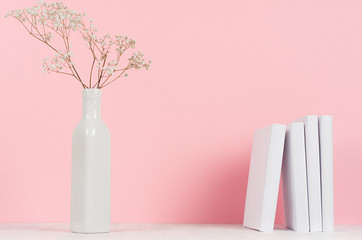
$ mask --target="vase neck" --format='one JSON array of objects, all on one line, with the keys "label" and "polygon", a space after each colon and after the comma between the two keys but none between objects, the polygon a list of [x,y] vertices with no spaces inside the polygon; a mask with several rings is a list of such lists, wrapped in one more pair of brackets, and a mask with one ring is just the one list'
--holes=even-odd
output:
[{"label": "vase neck", "polygon": [[83,112],[82,117],[86,119],[101,119],[101,90],[99,89],[84,89],[83,92]]}]

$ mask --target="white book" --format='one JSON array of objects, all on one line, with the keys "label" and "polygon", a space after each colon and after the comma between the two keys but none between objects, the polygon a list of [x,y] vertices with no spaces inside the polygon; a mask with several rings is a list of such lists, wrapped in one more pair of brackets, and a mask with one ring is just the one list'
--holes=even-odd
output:
[{"label": "white book", "polygon": [[319,143],[318,120],[318,116],[312,115],[295,120],[295,122],[303,122],[305,127],[305,139],[306,155],[307,177],[308,200],[309,210],[309,216],[310,230],[311,232],[322,231],[322,220],[321,197],[320,168],[319,151]]},{"label": "white book", "polygon": [[321,176],[321,185],[322,207],[322,213],[323,231],[328,232],[334,231],[334,203],[333,180],[333,131],[332,116],[319,116],[319,130],[320,154]]},{"label": "white book", "polygon": [[292,123],[287,126],[284,149],[282,168],[282,180],[284,204],[285,222],[287,227],[299,232],[309,232],[309,216],[308,203],[307,184],[306,167],[305,148],[304,127],[304,123]]},{"label": "white book", "polygon": [[270,126],[256,130],[254,134],[249,173],[247,190],[243,226],[265,232],[273,232],[277,202],[282,160],[286,127],[287,126],[279,124],[272,124]]}]

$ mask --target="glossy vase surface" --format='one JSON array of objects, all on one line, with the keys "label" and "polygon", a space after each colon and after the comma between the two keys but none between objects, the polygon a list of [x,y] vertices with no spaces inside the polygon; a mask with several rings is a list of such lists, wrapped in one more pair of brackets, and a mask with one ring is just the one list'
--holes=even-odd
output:
[{"label": "glossy vase surface", "polygon": [[71,184],[71,231],[81,233],[96,233],[109,232],[110,228],[110,199],[111,147],[110,132],[101,117],[101,89],[84,89],[82,94],[83,98],[83,111],[82,118],[73,131],[72,140],[72,161]]}]

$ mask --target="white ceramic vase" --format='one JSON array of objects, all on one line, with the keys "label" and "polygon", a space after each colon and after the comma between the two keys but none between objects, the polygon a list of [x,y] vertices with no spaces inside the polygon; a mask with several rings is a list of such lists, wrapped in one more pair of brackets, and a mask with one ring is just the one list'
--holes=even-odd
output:
[{"label": "white ceramic vase", "polygon": [[71,188],[71,231],[79,233],[96,233],[109,232],[110,228],[110,185],[111,163],[111,149],[110,132],[101,117],[101,89],[83,89],[83,110],[82,119],[74,129],[72,139],[72,165]]}]

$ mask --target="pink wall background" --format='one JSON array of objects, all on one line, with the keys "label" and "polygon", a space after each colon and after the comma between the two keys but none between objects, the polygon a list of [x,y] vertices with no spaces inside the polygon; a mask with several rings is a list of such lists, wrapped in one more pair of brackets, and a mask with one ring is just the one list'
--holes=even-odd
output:
[{"label": "pink wall background", "polygon": [[[153,63],[150,71],[133,72],[128,79],[117,82],[104,89],[102,115],[112,134],[112,222],[242,223],[253,130],[275,122],[287,124],[294,119],[309,114],[330,114],[334,115],[335,219],[336,224],[362,224],[362,149],[361,145],[362,119],[362,2],[349,0],[299,1],[208,1],[204,0],[186,1],[126,1],[106,0],[102,1],[64,0],[70,8],[88,14],[102,33],[129,35],[137,40],[137,45]],[[1,59],[0,176],[0,222],[68,222],[70,217],[70,197],[71,135],[74,127],[81,117],[81,87],[74,79],[54,74],[41,74],[42,59],[53,54],[39,42],[29,36],[16,20],[0,18],[2,33],[0,48]],[[7,11],[33,5],[33,1],[17,0],[2,2],[1,15]],[[283,223],[283,210],[280,200],[278,204],[277,223]],[[87,64],[90,60],[87,54],[76,61],[77,65]]]}]

